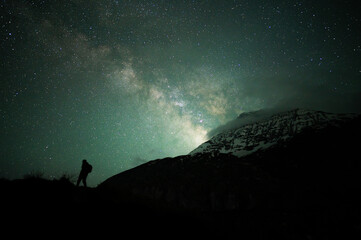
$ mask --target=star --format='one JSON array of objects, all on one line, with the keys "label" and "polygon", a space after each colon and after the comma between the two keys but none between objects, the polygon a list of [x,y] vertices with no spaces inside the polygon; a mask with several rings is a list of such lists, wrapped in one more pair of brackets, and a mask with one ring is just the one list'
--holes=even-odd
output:
[{"label": "star", "polygon": [[79,160],[88,159],[94,164],[93,179],[89,179],[89,184],[94,186],[113,175],[150,160],[187,154],[208,138],[207,133],[235,118],[241,113],[266,108],[293,106],[333,112],[360,112],[359,98],[361,89],[359,60],[361,35],[357,34],[360,24],[356,5],[349,0],[339,6],[333,0],[325,6],[321,0],[312,4],[262,1],[182,1],[157,2],[153,1],[88,1],[85,7],[75,0],[60,4],[55,1],[1,1],[0,6],[3,13],[1,19],[4,36],[0,41],[1,61],[1,95],[3,100],[0,110],[2,140],[0,177],[18,178],[35,170],[40,170],[51,176],[78,172]]}]

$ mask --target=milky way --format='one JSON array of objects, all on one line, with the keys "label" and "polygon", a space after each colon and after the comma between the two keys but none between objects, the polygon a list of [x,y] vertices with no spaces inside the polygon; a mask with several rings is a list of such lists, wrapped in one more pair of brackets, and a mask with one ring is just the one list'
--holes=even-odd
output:
[{"label": "milky way", "polygon": [[88,181],[94,186],[112,175],[153,159],[186,154],[206,140],[208,131],[235,118],[242,112],[278,107],[302,107],[335,112],[360,112],[361,69],[360,62],[361,42],[359,13],[353,1],[121,1],[1,1],[1,109],[1,161],[0,177],[17,178],[32,172],[41,172],[48,177],[58,177],[64,174],[77,175],[83,159],[87,159],[94,167]]}]

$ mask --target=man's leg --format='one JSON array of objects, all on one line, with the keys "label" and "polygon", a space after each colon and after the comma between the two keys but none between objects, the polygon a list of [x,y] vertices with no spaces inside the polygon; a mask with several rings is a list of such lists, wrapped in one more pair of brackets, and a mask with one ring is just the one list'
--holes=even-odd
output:
[{"label": "man's leg", "polygon": [[84,176],[83,179],[83,183],[84,187],[87,187],[86,182],[86,176]]},{"label": "man's leg", "polygon": [[81,175],[79,175],[78,178],[76,185],[78,187],[80,183],[81,179]]}]

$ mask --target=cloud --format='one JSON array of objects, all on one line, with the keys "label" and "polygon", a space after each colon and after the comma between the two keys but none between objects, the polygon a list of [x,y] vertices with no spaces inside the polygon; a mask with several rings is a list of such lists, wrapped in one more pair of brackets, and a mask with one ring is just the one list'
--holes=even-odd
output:
[{"label": "cloud", "polygon": [[246,112],[241,114],[235,119],[230,121],[223,125],[217,127],[213,129],[207,133],[207,137],[210,138],[220,133],[230,130],[236,129],[246,125],[264,120],[268,118],[274,114],[277,113],[284,111],[290,110],[290,108],[283,106],[284,107],[279,107],[264,109],[259,110],[250,112]]}]

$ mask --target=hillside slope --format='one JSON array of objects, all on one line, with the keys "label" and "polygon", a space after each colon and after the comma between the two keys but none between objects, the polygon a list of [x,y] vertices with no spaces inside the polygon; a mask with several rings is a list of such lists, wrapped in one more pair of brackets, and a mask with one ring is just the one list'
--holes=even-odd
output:
[{"label": "hillside slope", "polygon": [[361,166],[358,149],[360,143],[361,125],[361,117],[354,117],[319,128],[305,128],[286,141],[279,141],[267,148],[238,158],[234,154],[212,151],[152,161],[112,177],[101,184],[98,188],[117,193],[113,196],[133,196],[151,205],[164,206],[171,210],[191,212],[214,220],[226,234],[253,237],[257,234],[275,236],[286,239],[311,237],[328,239],[336,235],[340,237],[360,234],[361,226]]}]

